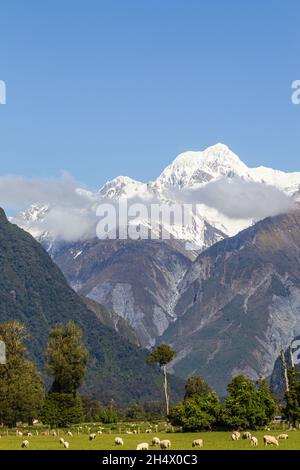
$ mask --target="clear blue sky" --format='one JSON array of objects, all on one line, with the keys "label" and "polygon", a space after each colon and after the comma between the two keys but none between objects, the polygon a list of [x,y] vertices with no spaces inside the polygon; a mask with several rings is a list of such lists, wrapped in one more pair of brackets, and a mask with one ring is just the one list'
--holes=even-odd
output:
[{"label": "clear blue sky", "polygon": [[298,0],[241,1],[237,0],[53,0],[45,2],[38,0],[5,0],[0,4],[0,78],[7,83],[7,105],[0,107],[0,174],[16,174],[35,177],[59,176],[64,170],[93,188],[98,188],[104,181],[122,173],[140,180],[153,179],[178,153],[189,149],[198,150],[219,141],[226,143],[250,166],[265,165],[287,170],[300,170],[300,107],[291,104],[291,82],[300,78],[300,4]]}]

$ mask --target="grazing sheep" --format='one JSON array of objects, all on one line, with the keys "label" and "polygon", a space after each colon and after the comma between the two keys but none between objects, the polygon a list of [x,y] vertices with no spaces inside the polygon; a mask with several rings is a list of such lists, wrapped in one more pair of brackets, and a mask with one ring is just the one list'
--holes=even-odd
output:
[{"label": "grazing sheep", "polygon": [[153,437],[152,441],[152,445],[155,446],[155,447],[160,445],[160,439],[157,437]]},{"label": "grazing sheep", "polygon": [[131,435],[133,434],[133,432],[128,430],[127,429],[126,434]]},{"label": "grazing sheep", "polygon": [[23,434],[28,437],[32,437],[33,436],[31,432],[26,432],[28,433]]},{"label": "grazing sheep", "polygon": [[124,445],[124,442],[122,438],[118,437],[116,437],[115,440],[115,445],[122,446]]},{"label": "grazing sheep", "polygon": [[192,446],[193,447],[203,447],[203,440],[201,439],[197,439],[193,441]]},{"label": "grazing sheep", "polygon": [[67,434],[67,436],[73,437],[73,435],[71,431],[68,431]]},{"label": "grazing sheep", "polygon": [[232,436],[235,436],[235,438],[232,437],[232,440],[239,440],[240,438],[240,433],[238,431],[234,431],[232,434]]},{"label": "grazing sheep", "polygon": [[234,442],[235,441],[238,440],[236,434],[232,433],[231,438]]},{"label": "grazing sheep", "polygon": [[28,448],[29,446],[29,441],[28,440],[24,440],[21,445],[22,448]]},{"label": "grazing sheep", "polygon": [[23,433],[22,432],[17,430],[16,432],[16,436],[23,436]]},{"label": "grazing sheep", "polygon": [[258,439],[256,437],[252,436],[251,439],[251,446],[258,446]]},{"label": "grazing sheep", "polygon": [[146,429],[145,433],[152,433],[152,429]]},{"label": "grazing sheep", "polygon": [[149,444],[145,442],[138,444],[136,448],[136,450],[148,450],[149,448]]},{"label": "grazing sheep", "polygon": [[243,439],[251,440],[251,433],[249,432],[244,432],[242,436],[242,440]]},{"label": "grazing sheep", "polygon": [[51,435],[55,437],[57,437],[57,432],[56,431],[52,431]]},{"label": "grazing sheep", "polygon": [[288,439],[289,435],[288,437],[288,434],[281,434],[277,436],[277,439],[285,440]]},{"label": "grazing sheep", "polygon": [[63,445],[65,449],[68,449],[69,447],[69,442],[65,441],[64,441]]},{"label": "grazing sheep", "polygon": [[99,434],[102,434],[102,431],[100,430],[98,430],[97,433],[97,434],[101,435]]},{"label": "grazing sheep", "polygon": [[60,444],[64,444],[65,440],[64,442],[64,438],[61,437],[59,441]]},{"label": "grazing sheep", "polygon": [[263,438],[263,439],[265,446],[270,445],[274,445],[279,446],[278,440],[273,436],[267,435],[266,434]]},{"label": "grazing sheep", "polygon": [[96,435],[97,434],[93,433],[89,435],[89,440],[91,441],[96,439]]},{"label": "grazing sheep", "polygon": [[137,430],[134,430],[133,433],[136,434],[137,434]]},{"label": "grazing sheep", "polygon": [[167,449],[171,448],[171,441],[169,440],[162,440],[161,442],[160,440],[160,445],[161,449]]}]

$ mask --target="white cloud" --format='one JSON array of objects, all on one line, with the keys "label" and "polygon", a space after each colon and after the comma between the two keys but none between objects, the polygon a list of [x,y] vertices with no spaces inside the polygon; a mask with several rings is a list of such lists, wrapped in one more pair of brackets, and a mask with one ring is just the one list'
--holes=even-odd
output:
[{"label": "white cloud", "polygon": [[238,219],[250,219],[259,220],[269,216],[273,216],[288,212],[293,209],[294,204],[292,198],[287,195],[275,187],[262,183],[247,181],[238,177],[233,178],[221,178],[204,186],[191,190],[184,190],[177,193],[177,195],[173,193],[173,197],[178,198],[183,202],[203,204],[209,207],[216,209],[221,213],[231,218]]}]

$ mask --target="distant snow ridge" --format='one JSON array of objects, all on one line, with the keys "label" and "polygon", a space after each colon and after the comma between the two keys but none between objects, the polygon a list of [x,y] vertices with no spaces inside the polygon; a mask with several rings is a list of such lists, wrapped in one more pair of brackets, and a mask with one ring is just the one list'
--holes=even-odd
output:
[{"label": "distant snow ridge", "polygon": [[[146,184],[125,176],[119,176],[108,182],[96,193],[90,192],[78,187],[77,192],[86,199],[88,206],[86,210],[92,213],[100,202],[109,199],[116,202],[121,198],[132,200],[137,199],[148,204],[152,202],[165,203],[176,203],[176,191],[200,188],[225,177],[229,179],[240,178],[245,181],[264,183],[275,187],[291,196],[300,195],[300,173],[287,173],[269,168],[262,167],[256,168],[249,168],[225,144],[219,143],[201,151],[190,151],[182,153],[168,166],[164,170],[156,180]],[[196,245],[200,250],[208,247],[227,236],[232,236],[251,225],[255,221],[248,219],[234,219],[227,217],[215,209],[201,204],[200,212],[193,216],[192,223],[187,227],[173,225],[164,227],[175,238],[179,238]],[[50,232],[44,233],[42,228],[43,222],[50,210],[49,206],[40,205],[37,203],[15,217],[13,221],[37,238],[54,238]],[[193,202],[198,205],[198,200]],[[140,224],[145,224],[142,219]]]}]

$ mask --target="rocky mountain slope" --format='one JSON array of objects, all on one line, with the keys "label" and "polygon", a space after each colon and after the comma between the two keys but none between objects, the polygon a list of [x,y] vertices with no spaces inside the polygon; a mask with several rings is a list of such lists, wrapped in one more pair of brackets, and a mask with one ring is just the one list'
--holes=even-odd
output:
[{"label": "rocky mountain slope", "polygon": [[[108,321],[105,310],[91,305],[87,308],[86,304],[70,287],[61,272],[41,246],[32,236],[9,222],[1,208],[0,211],[0,322],[15,319],[27,324],[30,335],[28,346],[31,356],[42,369],[49,328],[59,323],[66,323],[70,318],[82,327],[84,332],[84,339],[90,354],[84,391],[106,402],[113,397],[119,404],[126,404],[131,401],[146,400],[161,400],[162,375],[156,368],[146,364],[147,353],[133,344],[133,333],[131,343],[123,338],[130,333],[124,321],[118,321],[117,328],[122,329],[123,337],[107,325]],[[172,382],[175,388],[174,397],[178,396],[182,386],[175,378]]]},{"label": "rocky mountain slope", "polygon": [[63,271],[70,284],[78,293],[104,305],[111,311],[115,312],[113,323],[119,317],[133,328],[139,340],[143,346],[150,347],[154,345],[157,337],[161,336],[168,327],[176,318],[173,312],[173,308],[178,294],[177,287],[192,261],[187,256],[181,253],[178,243],[146,240],[139,241],[121,240],[101,240],[96,239],[70,244],[63,243],[49,250],[53,259]]},{"label": "rocky mountain slope", "polygon": [[171,367],[177,374],[183,377],[193,374],[203,375],[219,393],[224,394],[226,385],[233,375],[243,373],[255,380],[262,376],[266,377],[271,375],[274,364],[279,355],[281,347],[286,348],[295,337],[300,334],[300,210],[288,214],[266,219],[235,236],[218,243],[201,254],[191,266],[184,277],[179,287],[179,297],[174,310],[178,320],[169,326],[161,340],[171,343],[179,353]]}]

